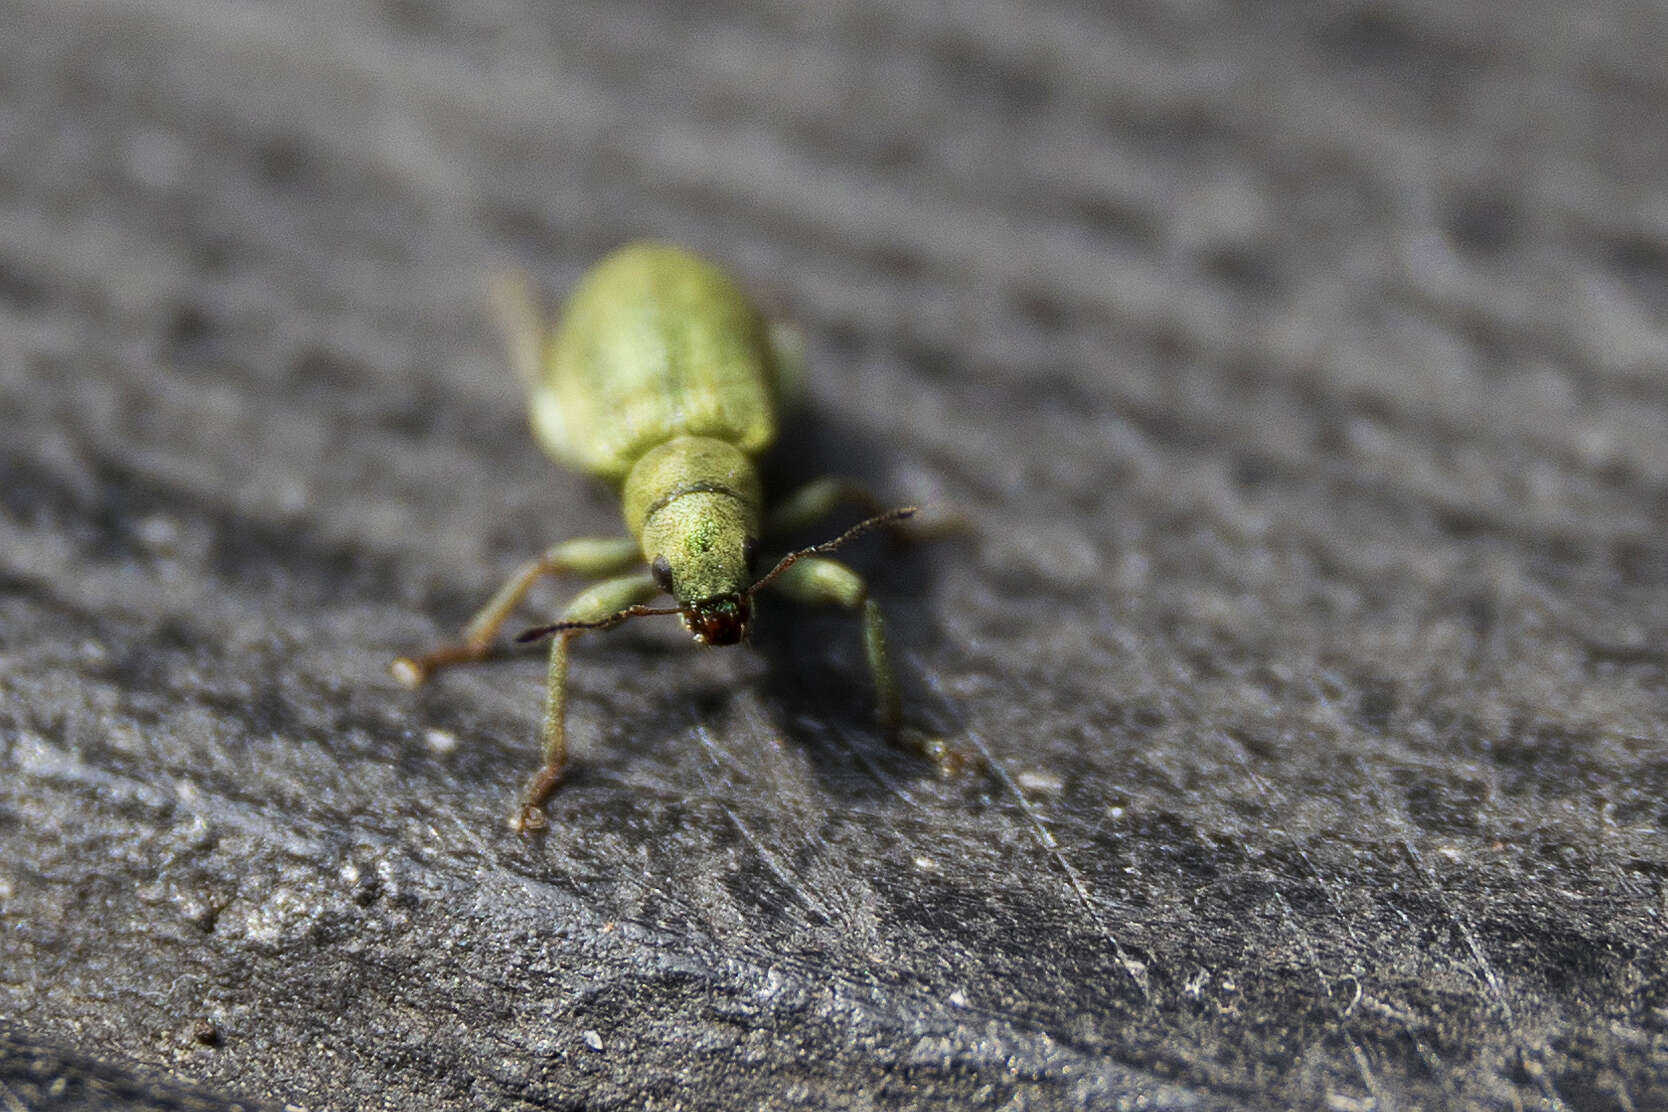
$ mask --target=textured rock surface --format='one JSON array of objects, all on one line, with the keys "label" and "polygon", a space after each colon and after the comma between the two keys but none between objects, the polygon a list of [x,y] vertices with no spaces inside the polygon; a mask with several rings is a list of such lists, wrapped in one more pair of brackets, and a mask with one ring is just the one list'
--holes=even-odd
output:
[{"label": "textured rock surface", "polygon": [[[1469,2],[640,4],[441,0],[0,0],[0,1017],[0,1101],[35,1106],[220,1107],[233,1099],[320,1108],[1078,1107],[1143,1098],[1149,1107],[1662,1107],[1668,1088],[1668,690],[1668,55],[1657,5]],[[941,783],[874,736],[851,622],[775,608],[754,652],[700,652],[669,630],[623,629],[580,645],[574,672],[577,767],[542,842],[509,836],[503,818],[531,767],[543,667],[528,657],[456,673],[411,697],[385,678],[386,659],[453,629],[518,560],[553,539],[617,528],[607,496],[539,457],[477,294],[484,271],[515,259],[558,291],[605,249],[644,234],[682,240],[722,260],[807,333],[812,407],[775,477],[854,470],[892,497],[956,507],[974,526],[967,539],[854,552],[894,617],[915,720],[989,756],[992,774]]]}]

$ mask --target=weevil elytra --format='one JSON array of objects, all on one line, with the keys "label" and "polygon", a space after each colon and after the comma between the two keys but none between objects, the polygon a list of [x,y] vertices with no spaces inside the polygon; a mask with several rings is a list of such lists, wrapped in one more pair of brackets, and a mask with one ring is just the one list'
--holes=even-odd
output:
[{"label": "weevil elytra", "polygon": [[[542,807],[560,783],[566,761],[566,680],[570,640],[586,630],[606,629],[639,616],[677,614],[698,643],[732,645],[747,636],[754,595],[767,586],[805,602],[859,611],[880,726],[897,739],[900,709],[882,614],[859,575],[825,553],[868,529],[900,522],[916,512],[908,506],[872,517],[826,543],[790,552],[759,574],[760,537],[808,524],[847,500],[873,502],[851,484],[829,478],[811,482],[766,516],[755,462],[776,437],[778,404],[800,356],[791,331],[769,326],[736,284],[715,266],[676,246],[644,243],[623,247],[595,266],[571,294],[559,324],[549,329],[526,280],[504,278],[494,288],[494,304],[510,343],[512,360],[528,391],[531,425],[537,441],[554,460],[609,481],[618,490],[629,536],[562,541],[521,566],[469,622],[456,642],[393,662],[394,677],[414,689],[440,668],[486,657],[499,630],[537,580],[564,571],[605,578],[575,596],[555,623],[525,631],[520,642],[551,637],[542,738],[543,760],[510,824],[519,832],[545,825]],[[948,769],[956,759],[940,743],[919,741],[917,746]],[[649,600],[664,591],[676,605],[650,607]]]}]

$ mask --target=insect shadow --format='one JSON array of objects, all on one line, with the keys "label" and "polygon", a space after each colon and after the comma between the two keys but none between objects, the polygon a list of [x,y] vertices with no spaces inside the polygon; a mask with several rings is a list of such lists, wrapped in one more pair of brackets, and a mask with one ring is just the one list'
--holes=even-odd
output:
[{"label": "insect shadow", "polygon": [[[854,781],[852,764],[908,779],[934,775],[934,766],[912,747],[898,745],[874,724],[874,689],[865,667],[859,624],[850,612],[811,606],[779,596],[764,599],[749,640],[761,667],[755,670],[774,726],[788,739],[812,752],[812,768],[830,792],[867,792],[856,785],[874,778],[866,773]],[[785,414],[779,446],[764,458],[767,501],[822,476],[835,475],[873,493],[877,506],[911,499],[885,482],[885,463],[897,455],[897,445],[808,404]],[[891,531],[878,531],[842,553],[840,558],[856,567],[885,610],[895,662],[906,659],[935,636],[924,600],[930,597],[937,561],[956,538],[936,536],[909,523]],[[853,506],[787,535],[770,538],[765,563],[782,551],[827,539],[864,516],[865,508]],[[930,726],[919,698],[920,677],[894,663],[903,703],[902,728],[917,731]],[[926,506],[924,517],[929,524],[946,513],[947,507]]]}]

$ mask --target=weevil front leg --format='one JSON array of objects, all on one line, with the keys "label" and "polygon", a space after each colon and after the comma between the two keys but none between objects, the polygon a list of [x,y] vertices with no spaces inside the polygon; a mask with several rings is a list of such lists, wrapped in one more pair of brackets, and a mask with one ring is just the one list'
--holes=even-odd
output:
[{"label": "weevil front leg", "polygon": [[534,584],[544,576],[568,572],[587,575],[609,575],[642,560],[640,548],[631,537],[575,538],[552,546],[540,556],[523,564],[464,627],[458,640],[415,657],[401,656],[389,666],[396,680],[412,690],[422,685],[436,670],[456,664],[477,661],[486,656],[497,633]]},{"label": "weevil front leg", "polygon": [[[546,701],[541,733],[543,764],[531,783],[509,825],[518,833],[534,832],[544,828],[547,821],[541,809],[560,783],[567,761],[565,720],[567,699],[566,688],[569,641],[583,630],[566,630],[552,637],[547,675]],[[606,580],[587,589],[574,598],[561,615],[560,621],[597,622],[655,596],[661,589],[648,574],[630,574]]]},{"label": "weevil front leg", "polygon": [[901,699],[892,666],[883,615],[877,603],[868,596],[866,584],[858,574],[841,562],[827,557],[807,557],[790,566],[770,587],[810,605],[833,605],[849,610],[861,610],[864,652],[875,690],[877,721],[890,741],[916,751],[933,761],[943,775],[955,774],[971,761],[944,741],[901,726]]}]

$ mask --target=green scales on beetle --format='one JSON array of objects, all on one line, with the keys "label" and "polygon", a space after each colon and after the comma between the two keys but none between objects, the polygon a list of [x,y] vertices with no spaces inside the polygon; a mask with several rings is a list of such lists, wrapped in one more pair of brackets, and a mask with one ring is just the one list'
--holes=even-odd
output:
[{"label": "green scales on beetle", "polygon": [[[517,371],[528,389],[531,425],[539,443],[555,460],[616,484],[630,536],[562,541],[522,566],[468,623],[457,642],[393,662],[394,677],[414,689],[441,667],[485,658],[497,633],[534,583],[544,576],[567,572],[606,578],[575,596],[556,623],[525,631],[517,641],[551,640],[542,741],[544,760],[511,824],[519,832],[544,827],[543,805],[559,785],[566,761],[565,708],[569,642],[577,635],[642,616],[677,614],[700,644],[730,645],[746,637],[755,595],[767,586],[801,601],[861,611],[863,640],[881,727],[898,737],[899,703],[881,613],[858,574],[826,553],[869,529],[902,521],[916,512],[908,506],[869,518],[829,542],[790,552],[759,575],[759,537],[812,522],[845,500],[868,500],[850,484],[832,478],[814,481],[766,515],[755,461],[775,440],[780,391],[798,356],[790,331],[771,327],[725,273],[682,248],[637,243],[620,249],[595,266],[572,293],[558,327],[549,331],[525,281],[505,279],[493,289]],[[960,760],[939,742],[918,739],[916,745],[948,770]],[[673,596],[674,606],[647,605],[660,592]]]}]

